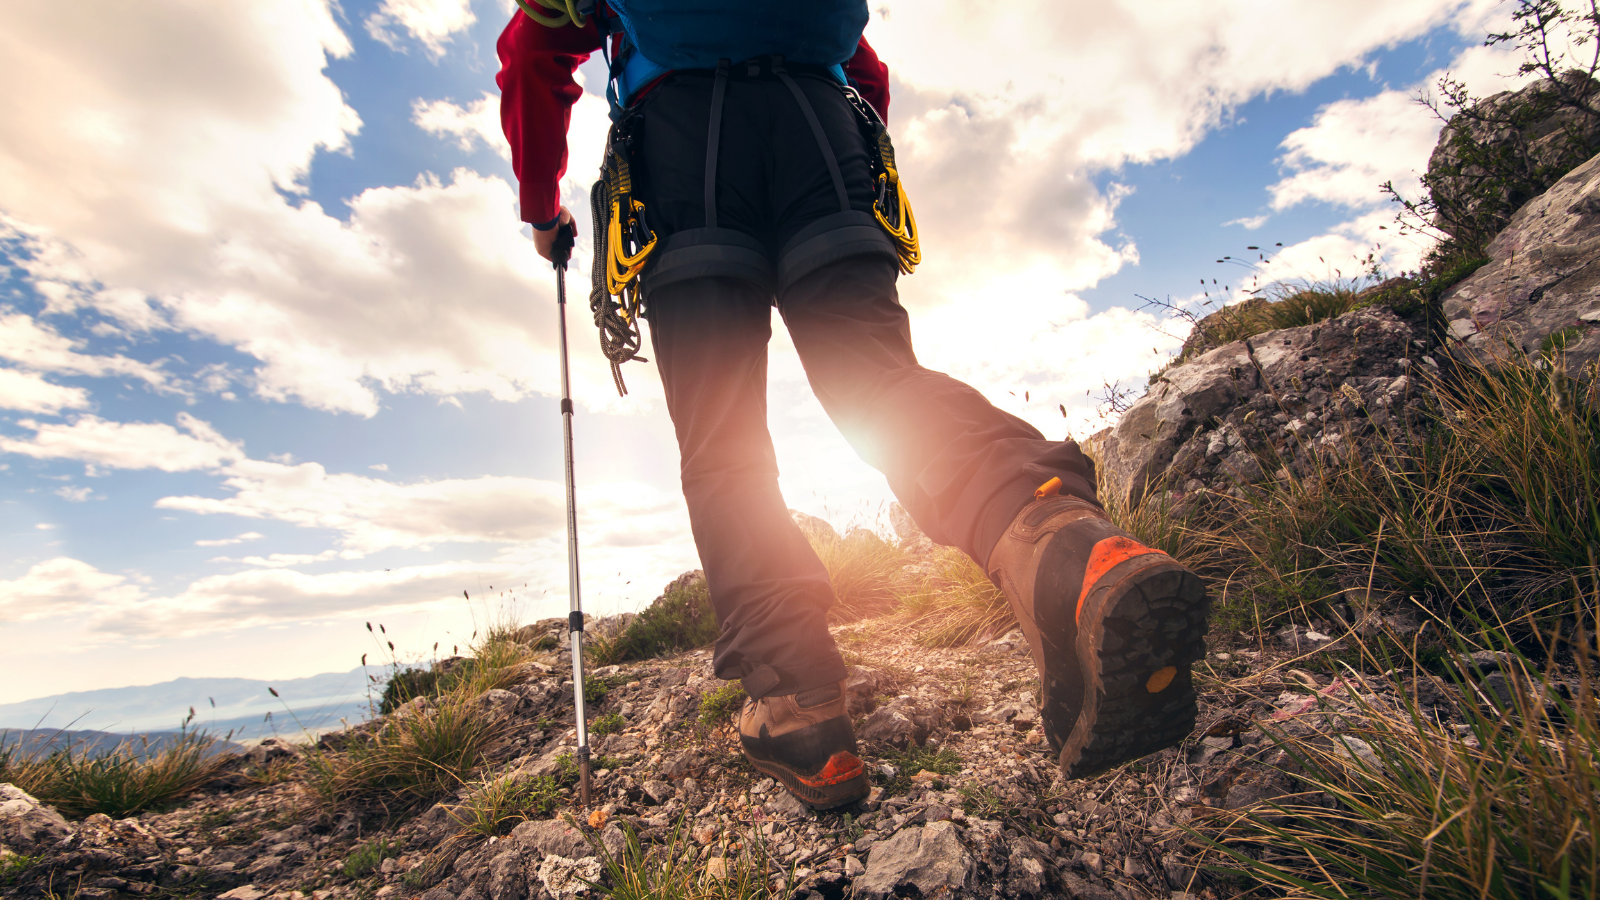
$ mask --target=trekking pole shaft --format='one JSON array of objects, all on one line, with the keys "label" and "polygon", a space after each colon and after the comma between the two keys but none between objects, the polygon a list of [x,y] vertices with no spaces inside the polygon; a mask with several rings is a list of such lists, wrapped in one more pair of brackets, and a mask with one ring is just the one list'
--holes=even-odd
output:
[{"label": "trekking pole shaft", "polygon": [[572,423],[574,409],[571,401],[566,320],[565,266],[571,239],[570,226],[563,225],[564,234],[558,238],[556,269],[561,373],[564,467],[566,499],[570,612],[569,627],[573,673],[575,715],[580,784],[580,807],[588,808],[590,796],[590,756],[587,731],[582,648],[583,628],[579,572]]}]

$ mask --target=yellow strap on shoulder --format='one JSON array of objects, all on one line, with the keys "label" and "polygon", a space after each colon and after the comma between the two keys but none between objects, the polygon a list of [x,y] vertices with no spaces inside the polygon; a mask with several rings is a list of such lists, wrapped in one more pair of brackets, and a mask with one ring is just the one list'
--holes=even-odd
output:
[{"label": "yellow strap on shoulder", "polygon": [[555,16],[547,16],[539,12],[526,0],[516,0],[519,7],[529,18],[541,25],[553,28],[561,27],[569,23],[581,28],[586,24],[586,18],[576,10],[575,0],[534,0],[538,5],[554,12]]}]

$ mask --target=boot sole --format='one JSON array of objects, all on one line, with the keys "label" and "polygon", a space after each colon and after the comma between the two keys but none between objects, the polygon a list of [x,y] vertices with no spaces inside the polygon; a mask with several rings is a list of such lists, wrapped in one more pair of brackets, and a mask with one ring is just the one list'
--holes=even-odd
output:
[{"label": "boot sole", "polygon": [[1192,733],[1198,708],[1190,666],[1204,657],[1209,602],[1200,579],[1165,555],[1147,554],[1120,562],[1097,581],[1085,600],[1077,623],[1076,654],[1082,677],[1082,706],[1059,756],[1061,771],[1069,778],[1088,778],[1121,764],[1175,745]]},{"label": "boot sole", "polygon": [[[864,764],[853,754],[837,753],[829,760],[829,768],[843,768],[842,779],[833,784],[809,785],[796,773],[780,765],[765,762],[745,753],[746,759],[756,770],[775,779],[807,807],[815,811],[827,810],[851,804],[863,799],[871,792]],[[848,756],[850,760],[841,760],[842,756]],[[850,774],[849,769],[854,769],[856,774]]]}]

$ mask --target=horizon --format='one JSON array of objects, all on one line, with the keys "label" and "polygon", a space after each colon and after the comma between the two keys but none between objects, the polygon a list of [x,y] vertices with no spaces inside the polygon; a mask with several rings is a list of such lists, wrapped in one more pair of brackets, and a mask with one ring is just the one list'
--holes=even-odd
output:
[{"label": "horizon", "polygon": [[[552,274],[528,241],[499,124],[494,41],[515,7],[511,0],[284,0],[235,10],[171,0],[137,9],[107,8],[85,23],[64,7],[21,3],[0,14],[0,69],[12,86],[0,124],[0,534],[0,621],[13,648],[0,706],[73,692],[159,685],[180,678],[290,679],[349,671],[363,653],[398,662],[467,643],[489,622],[565,615],[567,596]],[[956,4],[891,0],[875,7],[866,34],[891,71],[890,131],[923,238],[924,266],[899,282],[922,362],[968,382],[1051,437],[1086,436],[1106,422],[1095,394],[1106,384],[1137,389],[1183,342],[1140,298],[1161,298],[1186,310],[1241,295],[1249,272],[1219,261],[1252,245],[1276,251],[1269,276],[1315,280],[1359,277],[1368,251],[1391,273],[1415,267],[1426,247],[1398,235],[1381,181],[1414,196],[1441,123],[1414,100],[1448,70],[1482,96],[1515,86],[1516,56],[1482,41],[1505,13],[1490,0],[1277,4],[1011,6],[976,24]],[[586,316],[571,316],[584,611],[600,616],[639,609],[682,571],[699,568],[676,478],[676,449],[652,363],[624,366],[630,397],[618,399]],[[834,524],[885,524],[889,490],[836,433],[810,392],[786,333],[773,329],[768,413],[789,506]],[[573,122],[563,197],[587,236],[586,197],[604,130],[603,72],[591,59]],[[581,295],[589,250],[580,239],[568,287]]]}]

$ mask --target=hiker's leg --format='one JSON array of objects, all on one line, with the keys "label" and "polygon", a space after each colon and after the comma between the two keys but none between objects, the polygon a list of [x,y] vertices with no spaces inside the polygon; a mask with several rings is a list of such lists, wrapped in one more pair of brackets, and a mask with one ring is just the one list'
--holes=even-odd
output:
[{"label": "hiker's leg", "polygon": [[[1027,422],[998,410],[972,387],[919,365],[913,351],[907,314],[897,299],[895,262],[882,254],[847,257],[780,287],[779,305],[814,390],[829,415],[864,460],[884,472],[893,491],[919,526],[935,541],[960,547],[982,565],[1003,531],[1041,483],[1060,476],[1063,492],[1093,499],[1093,466],[1072,442],[1049,441]],[[785,247],[810,225],[841,210],[836,189],[808,122],[798,116],[774,121],[772,201],[777,223],[776,246]],[[867,146],[851,108],[836,87],[813,78],[797,79],[823,128],[845,185],[851,210],[870,211],[874,195]]]},{"label": "hiker's leg", "polygon": [[1005,528],[1043,482],[1060,476],[1065,494],[1094,499],[1094,466],[1073,441],[1051,441],[1022,419],[997,409],[977,391],[952,377],[919,366],[912,348],[907,314],[897,301],[894,264],[871,257],[857,257],[821,269],[792,286],[780,300],[780,307],[813,389],[830,417],[864,460],[887,475],[891,489],[923,531],[935,541],[960,547],[982,566]]},{"label": "hiker's leg", "polygon": [[[845,668],[826,627],[826,612],[833,599],[826,571],[789,514],[778,488],[775,455],[766,426],[766,371],[772,295],[769,287],[730,277],[694,277],[674,282],[660,278],[667,253],[659,252],[644,280],[650,336],[680,448],[682,483],[693,530],[721,631],[714,664],[720,678],[741,678],[751,696],[802,691],[842,680]],[[639,126],[635,162],[648,217],[664,248],[672,248],[672,236],[706,227],[705,200],[706,141],[713,82],[709,76],[687,73],[673,76],[649,94]],[[748,126],[763,107],[746,99],[748,84],[728,84],[716,197],[722,228],[753,235],[763,214],[765,172]]]},{"label": "hiker's leg", "polygon": [[744,283],[727,279],[700,279],[665,288],[651,296],[650,334],[680,449],[682,483],[694,535],[721,630],[714,657],[718,677],[743,679],[750,694],[792,693],[836,682],[844,677],[844,665],[826,628],[826,611],[833,600],[827,573],[789,514],[778,487],[775,456],[766,425],[766,371],[771,302]]}]

